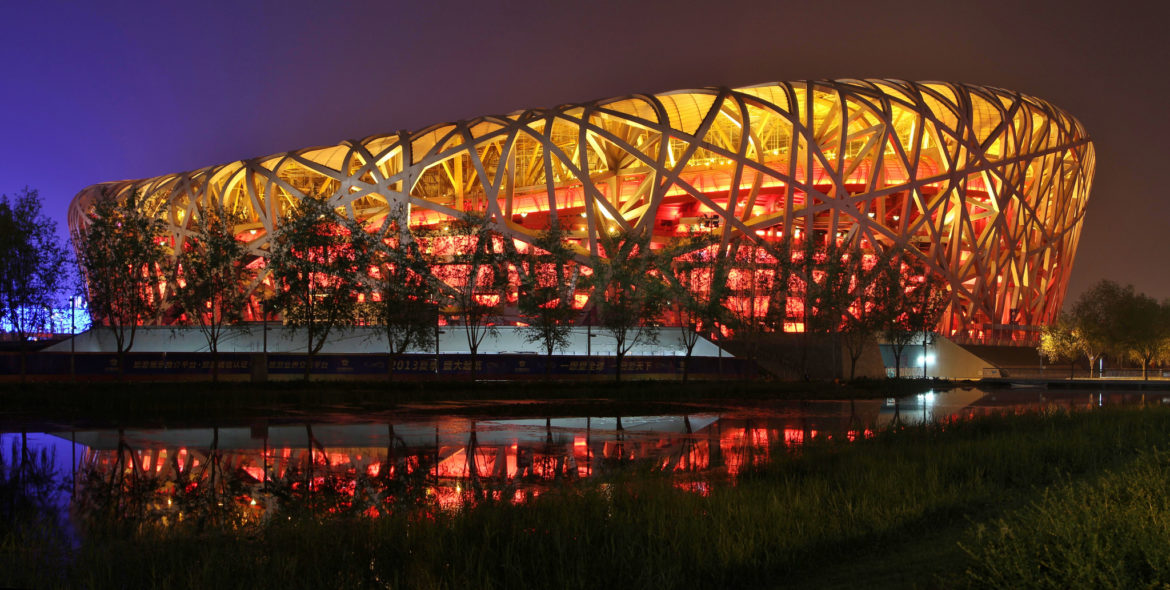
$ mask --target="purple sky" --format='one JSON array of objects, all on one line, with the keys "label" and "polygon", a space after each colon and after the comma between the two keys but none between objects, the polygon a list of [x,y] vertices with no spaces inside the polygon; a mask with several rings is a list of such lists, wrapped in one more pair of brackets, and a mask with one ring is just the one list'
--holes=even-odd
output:
[{"label": "purple sky", "polygon": [[403,2],[393,1],[306,2],[300,0],[178,3],[153,1],[4,2],[0,16],[0,192],[11,194],[26,185],[40,190],[47,211],[64,229],[66,204],[84,186],[103,181],[147,177],[245,158],[469,117],[633,93],[718,85],[734,86],[781,80],[878,77],[965,82],[1013,89],[1048,100],[1081,119],[1098,146],[1097,174],[1071,286],[1070,299],[1102,277],[1129,283],[1158,298],[1170,297],[1170,277],[1161,264],[1170,230],[1170,201],[1161,183],[1170,153],[1159,138],[1170,137],[1166,58],[1170,51],[1164,16],[1118,3],[1066,1],[1027,2],[992,0],[968,3],[883,1],[862,2],[624,1]]}]

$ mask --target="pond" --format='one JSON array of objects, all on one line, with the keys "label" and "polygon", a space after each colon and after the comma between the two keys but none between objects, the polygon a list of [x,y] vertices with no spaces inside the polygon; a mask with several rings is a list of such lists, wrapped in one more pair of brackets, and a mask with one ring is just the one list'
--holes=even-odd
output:
[{"label": "pond", "polygon": [[597,400],[584,404],[576,415],[543,415],[545,404],[507,402],[516,412],[502,414],[488,402],[404,405],[391,412],[372,413],[341,407],[322,415],[304,416],[286,412],[241,423],[229,421],[169,428],[148,425],[105,428],[9,424],[0,436],[0,484],[53,516],[76,542],[75,523],[94,518],[161,524],[197,518],[239,524],[264,521],[286,511],[309,510],[323,514],[360,514],[371,517],[410,507],[449,511],[480,501],[523,502],[556,486],[607,478],[631,470],[668,472],[677,486],[700,493],[733,479],[777,453],[790,452],[811,441],[865,438],[890,425],[965,419],[983,414],[1056,408],[1091,410],[1101,406],[1137,402],[1141,394],[1005,390],[956,389],[897,398],[848,401],[790,401],[746,400],[738,402],[661,404],[649,412],[622,412],[623,405]]}]

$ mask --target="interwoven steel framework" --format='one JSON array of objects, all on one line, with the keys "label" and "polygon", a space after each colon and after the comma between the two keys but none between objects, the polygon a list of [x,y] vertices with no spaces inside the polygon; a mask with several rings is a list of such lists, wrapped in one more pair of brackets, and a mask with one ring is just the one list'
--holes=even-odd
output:
[{"label": "interwoven steel framework", "polygon": [[785,239],[853,239],[871,249],[897,248],[912,253],[947,281],[952,299],[939,327],[942,334],[977,339],[1030,338],[1030,328],[1051,321],[1061,307],[1093,175],[1094,147],[1076,119],[1045,101],[1006,90],[951,83],[921,83],[891,80],[831,80],[692,90],[617,98],[490,116],[236,162],[142,180],[99,184],[84,189],[71,204],[68,221],[75,240],[83,237],[90,205],[100,194],[143,195],[142,206],[167,222],[175,248],[189,237],[192,218],[214,201],[249,221],[237,228],[253,256],[263,257],[289,203],[310,194],[327,194],[332,204],[373,231],[387,232],[393,216],[408,218],[409,228],[434,227],[469,210],[488,216],[502,233],[527,243],[554,218],[568,224],[582,254],[605,255],[598,242],[599,232],[650,231],[658,244],[685,230],[702,227],[716,233],[725,247],[748,239],[768,246]]}]

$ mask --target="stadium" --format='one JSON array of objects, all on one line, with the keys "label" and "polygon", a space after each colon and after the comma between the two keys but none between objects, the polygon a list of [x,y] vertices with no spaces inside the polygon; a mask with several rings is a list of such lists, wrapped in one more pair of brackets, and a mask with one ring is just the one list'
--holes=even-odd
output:
[{"label": "stadium", "polygon": [[[567,228],[580,262],[604,260],[606,235],[649,232],[655,248],[681,235],[704,231],[719,243],[718,254],[725,257],[748,244],[768,248],[814,240],[857,243],[867,250],[907,252],[946,282],[949,300],[937,332],[955,341],[975,343],[1035,343],[1040,326],[1052,321],[1061,309],[1093,176],[1094,148],[1078,120],[1045,101],[1013,91],[964,84],[889,80],[829,80],[772,83],[734,89],[717,87],[621,97],[478,118],[278,154],[147,179],[96,184],[81,191],[71,203],[68,218],[72,239],[83,240],[95,198],[140,196],[135,202],[166,223],[170,250],[180,250],[202,209],[216,203],[245,221],[235,231],[246,244],[258,277],[247,286],[256,294],[244,318],[259,321],[262,290],[273,288],[263,268],[270,240],[292,202],[325,194],[337,211],[382,234],[397,226],[419,231],[442,227],[469,212],[482,216],[519,245],[530,244],[554,219]],[[589,294],[582,294],[578,307],[587,307]]]}]

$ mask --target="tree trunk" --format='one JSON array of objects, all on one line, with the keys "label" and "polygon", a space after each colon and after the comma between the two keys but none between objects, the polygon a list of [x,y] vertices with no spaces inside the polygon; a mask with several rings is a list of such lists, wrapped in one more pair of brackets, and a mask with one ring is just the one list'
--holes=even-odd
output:
[{"label": "tree trunk", "polygon": [[619,348],[616,352],[615,382],[621,383],[622,368],[624,355]]},{"label": "tree trunk", "polygon": [[304,374],[304,381],[306,382],[310,381],[313,356],[312,336],[312,332],[310,329],[307,347],[307,355]]},{"label": "tree trunk", "polygon": [[211,350],[212,364],[212,374],[213,382],[218,382],[219,376],[219,355],[217,347],[216,347]]},{"label": "tree trunk", "polygon": [[21,382],[27,382],[27,365],[28,349],[27,351],[28,344],[27,340],[23,340],[20,345],[20,370]]}]

